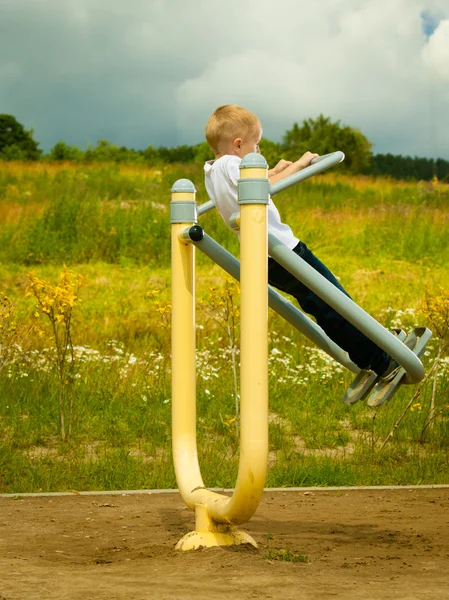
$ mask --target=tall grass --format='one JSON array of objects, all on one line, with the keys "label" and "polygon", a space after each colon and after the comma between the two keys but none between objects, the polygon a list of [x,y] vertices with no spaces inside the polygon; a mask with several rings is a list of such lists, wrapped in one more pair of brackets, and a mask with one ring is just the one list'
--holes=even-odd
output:
[{"label": "tall grass", "polygon": [[[193,165],[149,169],[100,165],[21,165],[0,163],[0,289],[15,305],[17,336],[0,368],[0,492],[10,492],[159,487],[175,487],[170,451],[170,330],[159,309],[170,302],[169,200],[171,183],[182,176],[192,179],[197,187],[199,203],[206,201],[200,167]],[[363,402],[350,409],[339,401],[352,377],[275,315],[270,313],[270,458],[269,485],[325,485],[448,482],[449,414],[448,402],[449,360],[443,359],[437,382],[437,406],[440,411],[432,430],[423,432],[432,391],[430,383],[404,419],[393,439],[381,453],[380,448],[413,393],[412,386],[403,387],[390,403],[373,412]],[[416,324],[426,324],[419,308],[427,288],[430,294],[438,283],[449,290],[448,245],[449,186],[436,183],[423,185],[328,175],[306,183],[276,198],[276,204],[295,232],[336,272],[356,300],[386,326],[402,326],[409,331]],[[238,441],[235,434],[235,391],[230,346],[219,325],[198,308],[198,432],[200,457],[207,486],[233,486],[238,462]],[[88,278],[73,316],[76,389],[72,439],[62,443],[58,426],[58,382],[50,335],[38,336],[32,300],[25,297],[28,272],[33,269],[38,277],[55,282],[63,264]],[[222,286],[223,274],[198,252],[197,292],[205,304],[212,302],[210,288]],[[207,232],[238,255],[238,239],[228,231],[214,211],[200,220]],[[435,356],[437,344],[432,342],[425,361],[428,366]]]},{"label": "tall grass", "polygon": [[[51,262],[77,264],[100,261],[118,264],[147,264],[167,268],[171,262],[167,243],[169,226],[168,209],[171,185],[175,179],[184,176],[190,177],[199,189],[198,200],[205,201],[201,169],[197,166],[150,169],[102,165],[98,167],[63,165],[59,170],[53,165],[18,166],[13,163],[0,164],[0,259],[4,262],[32,265]],[[359,179],[331,175],[312,182],[307,182],[279,196],[276,201],[286,221],[290,223],[296,234],[315,248],[331,248],[340,254],[356,252],[370,257],[388,254],[391,259],[412,261],[423,260],[444,264],[448,257],[448,230],[449,186],[444,184],[411,185],[366,178]],[[235,252],[239,250],[237,238],[225,229],[216,213],[205,215],[202,222],[209,234]]]}]

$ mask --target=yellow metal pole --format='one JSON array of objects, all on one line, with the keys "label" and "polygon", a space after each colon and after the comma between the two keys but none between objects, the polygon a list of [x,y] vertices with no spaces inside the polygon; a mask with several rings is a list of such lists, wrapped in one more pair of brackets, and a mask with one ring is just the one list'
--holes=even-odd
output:
[{"label": "yellow metal pole", "polygon": [[195,247],[181,239],[181,233],[196,221],[195,187],[189,180],[177,180],[172,189],[171,217],[172,259],[172,439],[173,458],[178,487],[184,500],[189,507],[194,509],[195,505],[190,491],[198,487],[204,487],[198,463],[196,439],[196,376],[195,307]]},{"label": "yellow metal pole", "polygon": [[228,516],[233,522],[242,523],[249,520],[258,507],[265,483],[268,460],[268,289],[267,260],[268,254],[267,231],[268,179],[266,162],[261,155],[250,155],[243,160],[240,172],[241,182],[239,188],[240,217],[241,299],[241,324],[240,328],[241,344],[241,430],[239,470],[233,500],[229,509]]},{"label": "yellow metal pole", "polygon": [[182,497],[188,506],[195,509],[196,529],[182,538],[176,547],[184,550],[207,546],[247,543],[257,544],[247,533],[236,530],[235,525],[248,521],[258,507],[265,483],[268,459],[268,292],[267,269],[267,222],[268,182],[266,161],[258,154],[249,155],[242,161],[239,200],[241,204],[241,389],[241,440],[239,470],[234,495],[230,498],[206,489],[201,478],[196,446],[195,355],[194,278],[194,249],[183,237],[186,228],[196,221],[195,215],[180,210],[178,202],[192,203],[195,187],[186,180],[177,181],[172,190],[172,305],[173,451],[177,481]]}]

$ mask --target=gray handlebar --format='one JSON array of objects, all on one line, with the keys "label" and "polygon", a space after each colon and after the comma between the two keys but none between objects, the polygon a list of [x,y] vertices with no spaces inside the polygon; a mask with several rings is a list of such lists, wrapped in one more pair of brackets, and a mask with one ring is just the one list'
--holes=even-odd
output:
[{"label": "gray handlebar", "polygon": [[211,200],[210,200],[200,205],[197,209],[197,215],[199,216],[215,208],[215,203]]},{"label": "gray handlebar", "polygon": [[343,161],[345,157],[344,153],[340,151],[337,151],[332,153],[320,156],[312,160],[311,165],[292,175],[272,185],[270,185],[269,190],[270,195],[274,195],[306,179],[324,171],[338,164]]},{"label": "gray handlebar", "polygon": [[[269,186],[269,191],[270,195],[274,195],[306,179],[322,172],[338,164],[343,161],[345,157],[344,153],[340,151],[337,151],[332,153],[320,156],[312,160],[311,165],[292,175],[274,184]],[[197,215],[200,216],[211,210],[215,207],[214,203],[211,200],[198,207],[197,211]]]}]

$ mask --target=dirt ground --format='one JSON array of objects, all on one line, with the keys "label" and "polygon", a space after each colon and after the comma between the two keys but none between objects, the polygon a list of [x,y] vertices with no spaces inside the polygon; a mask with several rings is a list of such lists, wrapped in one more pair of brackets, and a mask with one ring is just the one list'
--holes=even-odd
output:
[{"label": "dirt ground", "polygon": [[[309,599],[449,599],[449,493],[447,489],[271,492],[267,491],[256,514],[250,522],[241,527],[254,537],[260,547],[216,548],[185,552],[175,551],[173,546],[183,534],[194,528],[193,512],[187,510],[178,493],[128,495],[0,498],[0,600],[70,600],[219,599],[289,598]],[[268,551],[280,557],[297,554],[307,555],[308,563],[288,562],[266,557]]]}]

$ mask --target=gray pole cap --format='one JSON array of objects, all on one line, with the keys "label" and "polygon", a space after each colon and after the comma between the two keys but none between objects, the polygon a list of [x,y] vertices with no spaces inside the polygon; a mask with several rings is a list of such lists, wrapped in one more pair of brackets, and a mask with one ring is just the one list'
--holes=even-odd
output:
[{"label": "gray pole cap", "polygon": [[194,184],[189,180],[187,179],[178,179],[173,185],[171,189],[172,194],[173,193],[183,193],[181,192],[190,193],[195,193],[196,191]]},{"label": "gray pole cap", "polygon": [[265,159],[261,154],[257,153],[250,153],[245,156],[242,160],[240,167],[240,169],[249,168],[268,168],[268,165]]}]

